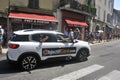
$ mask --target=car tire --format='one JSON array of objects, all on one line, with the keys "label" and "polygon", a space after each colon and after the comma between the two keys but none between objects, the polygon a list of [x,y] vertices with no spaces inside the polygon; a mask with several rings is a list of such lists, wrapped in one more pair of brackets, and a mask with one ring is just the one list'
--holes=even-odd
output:
[{"label": "car tire", "polygon": [[36,56],[32,55],[26,55],[22,56],[22,57],[19,61],[20,67],[24,70],[28,70],[26,71],[32,70],[36,68],[38,64],[38,60]]},{"label": "car tire", "polygon": [[88,49],[83,49],[79,50],[76,56],[76,60],[81,62],[86,61],[89,53]]}]

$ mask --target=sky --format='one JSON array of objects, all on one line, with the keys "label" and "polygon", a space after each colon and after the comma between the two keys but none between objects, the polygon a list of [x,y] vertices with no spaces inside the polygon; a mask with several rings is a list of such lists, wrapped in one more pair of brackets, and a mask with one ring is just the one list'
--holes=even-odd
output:
[{"label": "sky", "polygon": [[118,10],[120,10],[120,0],[114,0],[114,8]]}]

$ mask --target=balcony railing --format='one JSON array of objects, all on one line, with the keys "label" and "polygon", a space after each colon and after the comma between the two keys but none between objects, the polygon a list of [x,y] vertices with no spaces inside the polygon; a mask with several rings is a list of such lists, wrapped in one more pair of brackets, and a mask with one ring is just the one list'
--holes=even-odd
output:
[{"label": "balcony railing", "polygon": [[[86,5],[86,4],[81,4],[76,2],[63,3],[65,4],[61,3],[60,5],[62,6],[59,6],[59,7],[65,7],[66,5],[70,5],[70,7],[69,8],[74,9],[79,11],[82,11],[91,14],[92,16],[96,16],[96,8],[94,8],[94,5]],[[67,8],[68,8],[68,7]]]},{"label": "balcony railing", "polygon": [[[93,8],[89,6],[85,5],[72,4],[72,5],[70,5],[70,8],[78,10],[89,13],[90,14],[94,16],[96,16],[96,8]],[[76,6],[71,6],[73,5],[75,5]]]}]

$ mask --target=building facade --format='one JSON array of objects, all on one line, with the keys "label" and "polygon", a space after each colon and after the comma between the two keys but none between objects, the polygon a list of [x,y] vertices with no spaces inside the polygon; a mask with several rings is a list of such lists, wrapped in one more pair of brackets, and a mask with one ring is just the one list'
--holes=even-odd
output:
[{"label": "building facade", "polygon": [[95,0],[95,6],[97,10],[96,15],[96,17],[94,19],[93,32],[97,32],[99,30],[103,30],[104,32],[104,37],[107,35],[106,32],[109,32],[114,28],[112,23],[113,19],[112,16],[113,12],[114,0]]},{"label": "building facade", "polygon": [[61,30],[63,33],[66,28],[67,28],[69,32],[70,29],[75,30],[77,28],[79,29],[81,33],[80,38],[80,39],[85,40],[87,36],[86,33],[87,32],[89,32],[91,27],[91,20],[96,14],[95,4],[93,3],[95,3],[94,0],[60,0],[59,13],[61,17],[58,18],[61,24]]},{"label": "building facade", "polygon": [[[2,24],[2,20],[0,24],[7,26],[8,32],[13,31],[19,30],[22,29],[29,29],[33,28],[38,29],[49,29],[61,31],[63,32],[65,28],[65,26],[68,26],[68,28],[72,28],[75,29],[76,27],[80,29],[82,33],[82,38],[83,40],[85,36],[85,32],[86,28],[89,32],[89,28],[91,27],[91,23],[90,22],[93,16],[95,16],[96,12],[96,9],[94,8],[95,4],[94,0],[48,0],[23,0],[25,1],[17,0],[1,0],[4,5],[0,5],[1,6],[0,9],[2,15],[1,18],[5,18],[4,22],[7,24]],[[4,20],[4,19],[0,19],[3,20]],[[76,23],[77,21],[77,25]]]},{"label": "building facade", "polygon": [[8,4],[8,0],[1,0],[0,7],[0,25],[4,26],[2,27],[7,27],[6,20],[7,22],[7,12]]},{"label": "building facade", "polygon": [[114,9],[113,12],[113,24],[115,28],[114,33],[115,35],[116,33],[116,35],[120,33],[120,10],[118,10]]},{"label": "building facade", "polygon": [[[49,0],[49,4],[47,0],[23,0],[25,1],[16,0],[18,1],[14,0],[2,0],[3,5],[0,5],[3,7],[0,7],[1,14],[1,18],[0,20],[5,20],[0,23],[2,26],[6,26],[3,28],[7,28],[8,32],[13,31],[24,29],[32,29],[30,28],[37,29],[48,29],[57,30],[58,20],[57,20],[55,15],[54,12],[54,6],[57,6],[53,4],[58,2],[55,0]],[[4,21],[5,24],[3,24]]]},{"label": "building facade", "polygon": [[117,26],[120,27],[120,10],[118,10],[114,9],[113,12],[113,25],[117,27]]}]

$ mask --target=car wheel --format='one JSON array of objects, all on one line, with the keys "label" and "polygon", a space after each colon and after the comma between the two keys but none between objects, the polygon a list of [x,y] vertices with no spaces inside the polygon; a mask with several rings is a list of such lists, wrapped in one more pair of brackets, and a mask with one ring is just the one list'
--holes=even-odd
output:
[{"label": "car wheel", "polygon": [[88,54],[88,52],[89,54],[88,49],[82,49],[80,50],[79,50],[76,57],[77,61],[81,61],[82,62],[87,60]]},{"label": "car wheel", "polygon": [[20,64],[22,68],[22,69],[26,70],[30,70],[35,69],[38,64],[37,57],[33,55],[25,55],[27,56],[23,56],[20,60]]}]

